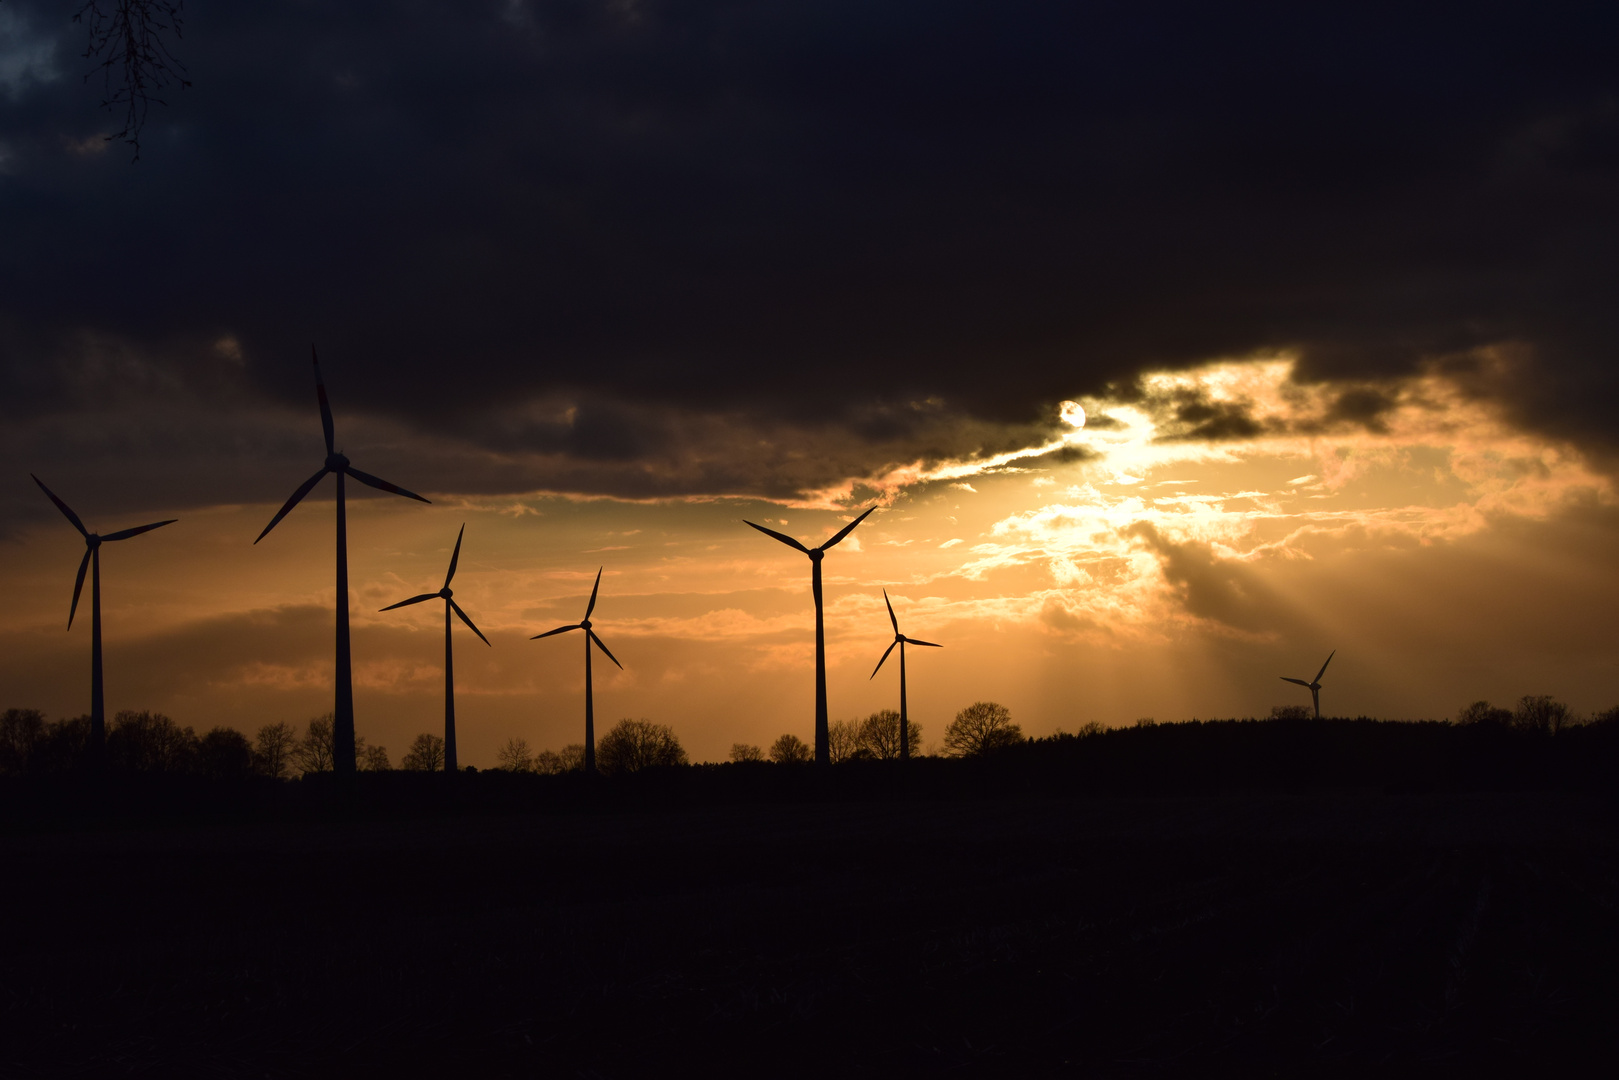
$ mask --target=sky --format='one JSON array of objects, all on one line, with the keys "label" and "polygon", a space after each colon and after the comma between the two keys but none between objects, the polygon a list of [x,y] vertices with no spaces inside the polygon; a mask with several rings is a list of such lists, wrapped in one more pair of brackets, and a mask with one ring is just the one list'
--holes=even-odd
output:
[{"label": "sky", "polygon": [[843,720],[897,705],[897,671],[870,672],[891,639],[884,588],[907,634],[945,646],[909,653],[909,700],[927,746],[973,700],[1006,703],[1026,733],[1211,716],[1260,716],[1309,696],[1278,676],[1310,677],[1334,649],[1321,701],[1327,714],[1441,719],[1473,700],[1551,693],[1585,714],[1619,704],[1615,342],[1619,340],[1619,15],[1603,4],[1296,5],[716,2],[189,3],[176,52],[190,82],[153,107],[136,163],[90,70],[72,2],[0,0],[0,661],[0,704],[72,716],[88,710],[89,620],[65,623],[82,542],[29,478],[36,473],[96,531],[180,519],[102,552],[108,709],[154,708],[198,729],[306,720],[332,708],[333,508],[330,479],[256,546],[252,540],[324,456],[308,350],[318,344],[341,448],[358,467],[425,495],[431,506],[350,486],[349,539],[357,730],[395,753],[442,723],[443,608],[377,609],[441,585],[458,528],[466,526],[455,597],[492,643],[455,628],[459,756],[483,768],[509,737],[556,748],[583,735],[579,637],[527,638],[580,617],[598,567],[604,575],[594,622],[625,670],[595,664],[598,724],[633,715],[671,724],[697,761],[813,728],[813,623],[807,559],[742,524],[749,519],[818,544],[869,505],[879,508],[825,560],[830,714]]}]

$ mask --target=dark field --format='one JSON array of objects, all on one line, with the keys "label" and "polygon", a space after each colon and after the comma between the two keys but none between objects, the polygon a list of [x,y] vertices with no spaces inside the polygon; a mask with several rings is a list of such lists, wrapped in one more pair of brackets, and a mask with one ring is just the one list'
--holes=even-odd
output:
[{"label": "dark field", "polygon": [[1611,804],[1593,793],[1448,793],[1156,797],[781,800],[707,807],[603,806],[364,819],[307,815],[200,827],[174,824],[17,831],[0,840],[6,868],[0,1072],[8,1076],[393,1074],[631,1076],[681,1069],[747,1075],[1438,1075],[1607,1073],[1619,1044],[1612,1018],[1619,1016],[1619,869]]}]

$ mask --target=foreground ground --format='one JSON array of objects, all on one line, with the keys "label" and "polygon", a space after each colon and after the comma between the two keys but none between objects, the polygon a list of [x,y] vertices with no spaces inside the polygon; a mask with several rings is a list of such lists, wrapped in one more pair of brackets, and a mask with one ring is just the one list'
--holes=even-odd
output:
[{"label": "foreground ground", "polygon": [[388,1074],[633,1076],[684,1066],[717,1074],[871,1076],[918,1074],[1140,1076],[1221,1074],[1299,1076],[1579,1072],[1615,1058],[1619,1009],[1619,856],[1610,804],[1592,795],[1450,793],[786,803],[679,809],[628,808],[360,820],[321,817],[206,827],[105,825],[0,837],[5,954],[0,971],[0,1073],[7,1076]]}]

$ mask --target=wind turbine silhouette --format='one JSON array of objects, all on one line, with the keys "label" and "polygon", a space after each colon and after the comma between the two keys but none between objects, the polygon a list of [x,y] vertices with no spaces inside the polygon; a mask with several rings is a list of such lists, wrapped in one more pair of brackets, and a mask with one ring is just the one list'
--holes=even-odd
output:
[{"label": "wind turbine silhouette", "polygon": [[534,636],[529,640],[535,640],[578,629],[584,630],[586,634],[585,643],[585,770],[587,774],[595,774],[595,759],[593,713],[593,692],[591,646],[592,641],[622,671],[622,666],[595,633],[590,617],[596,603],[603,568],[599,568],[584,618],[580,623],[566,625]]},{"label": "wind turbine silhouette", "polygon": [[1314,718],[1319,721],[1319,693],[1321,686],[1320,680],[1332,658],[1335,654],[1335,650],[1332,651],[1313,681],[1307,682],[1301,679],[1286,677],[1280,677],[1285,681],[1306,687],[1311,691],[1314,704]]},{"label": "wind turbine silhouette", "polygon": [[900,650],[900,757],[902,761],[908,760],[909,754],[905,653],[905,644],[930,647],[943,647],[936,644],[906,637],[900,633],[896,617],[890,601],[884,588],[884,596],[895,634],[894,640],[882,656],[870,677],[872,680],[897,645]]},{"label": "wind turbine silhouette", "polygon": [[92,589],[91,605],[92,613],[90,748],[92,765],[100,765],[105,745],[105,730],[100,592],[99,553],[102,543],[124,540],[172,523],[179,519],[171,519],[101,535],[89,532],[79,517],[36,476],[30,474],[34,481],[85,539],[86,551],[78,569],[68,623],[69,630],[74,618],[88,567],[91,571]]},{"label": "wind turbine silhouette", "polygon": [[822,576],[821,565],[825,552],[840,542],[876,508],[875,504],[862,513],[819,547],[810,549],[792,537],[746,520],[744,523],[807,555],[812,563],[812,593],[815,609],[816,680],[815,759],[817,764],[830,765],[830,754],[826,689]]},{"label": "wind turbine silhouette", "polygon": [[445,600],[445,770],[447,775],[454,775],[457,771],[455,725],[452,626],[451,613],[460,618],[486,645],[490,645],[487,639],[453,599],[453,591],[449,585],[456,571],[464,530],[463,523],[454,548],[444,585],[438,592],[419,595],[381,609],[387,611],[439,598]]},{"label": "wind turbine silhouette", "polygon": [[313,344],[312,357],[327,456],[322,467],[298,488],[254,541],[255,546],[329,473],[336,475],[336,597],[337,601],[334,728],[334,769],[339,775],[355,773],[356,763],[348,601],[348,567],[346,537],[345,477],[351,477],[369,486],[426,503],[430,500],[352,467],[347,457],[335,450],[333,420]]}]

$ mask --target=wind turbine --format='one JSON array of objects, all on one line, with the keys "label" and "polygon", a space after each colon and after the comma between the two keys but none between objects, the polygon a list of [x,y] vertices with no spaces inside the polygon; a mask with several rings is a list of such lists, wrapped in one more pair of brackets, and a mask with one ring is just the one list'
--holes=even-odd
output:
[{"label": "wind turbine", "polygon": [[894,640],[885,652],[870,677],[872,680],[897,645],[900,650],[899,658],[900,670],[900,760],[908,760],[909,754],[907,696],[906,691],[905,644],[930,647],[943,647],[936,644],[906,637],[900,633],[896,617],[890,601],[884,588],[884,596],[895,634]]},{"label": "wind turbine", "polygon": [[85,539],[87,548],[77,573],[68,625],[70,630],[76,612],[87,570],[91,569],[92,591],[91,604],[92,608],[90,746],[92,764],[100,765],[105,745],[105,729],[100,592],[99,551],[103,542],[120,541],[172,523],[178,519],[171,519],[102,535],[89,532],[79,517],[36,476],[30,474],[36,483]]},{"label": "wind turbine", "polygon": [[1286,677],[1280,677],[1285,681],[1306,687],[1311,691],[1314,704],[1314,718],[1319,721],[1319,693],[1321,686],[1320,680],[1332,658],[1335,654],[1335,650],[1332,651],[1313,681],[1307,682],[1301,679]]},{"label": "wind turbine", "polygon": [[744,523],[807,555],[812,563],[812,593],[815,609],[816,680],[815,759],[817,764],[830,765],[830,753],[826,691],[822,576],[821,565],[825,552],[840,542],[876,508],[875,504],[862,513],[819,547],[811,549],[791,537],[748,521]]},{"label": "wind turbine", "polygon": [[438,592],[419,595],[381,609],[387,611],[439,598],[445,600],[445,769],[447,776],[457,773],[455,726],[452,630],[451,613],[460,618],[486,645],[490,645],[487,639],[453,599],[453,590],[449,587],[457,568],[459,551],[464,533],[463,523],[453,551],[444,585]]},{"label": "wind turbine", "polygon": [[329,473],[336,475],[336,596],[337,600],[334,729],[334,769],[339,774],[354,774],[356,763],[348,601],[348,567],[346,537],[345,477],[351,477],[369,486],[426,503],[430,500],[352,467],[347,457],[335,450],[333,420],[313,344],[312,357],[327,456],[321,468],[298,488],[254,541],[255,546]]},{"label": "wind turbine", "polygon": [[581,623],[567,625],[533,636],[531,641],[578,629],[584,630],[586,634],[585,643],[585,770],[587,774],[595,774],[594,726],[593,721],[593,692],[591,646],[592,641],[622,671],[622,666],[595,633],[590,617],[596,602],[602,571],[600,567]]}]

